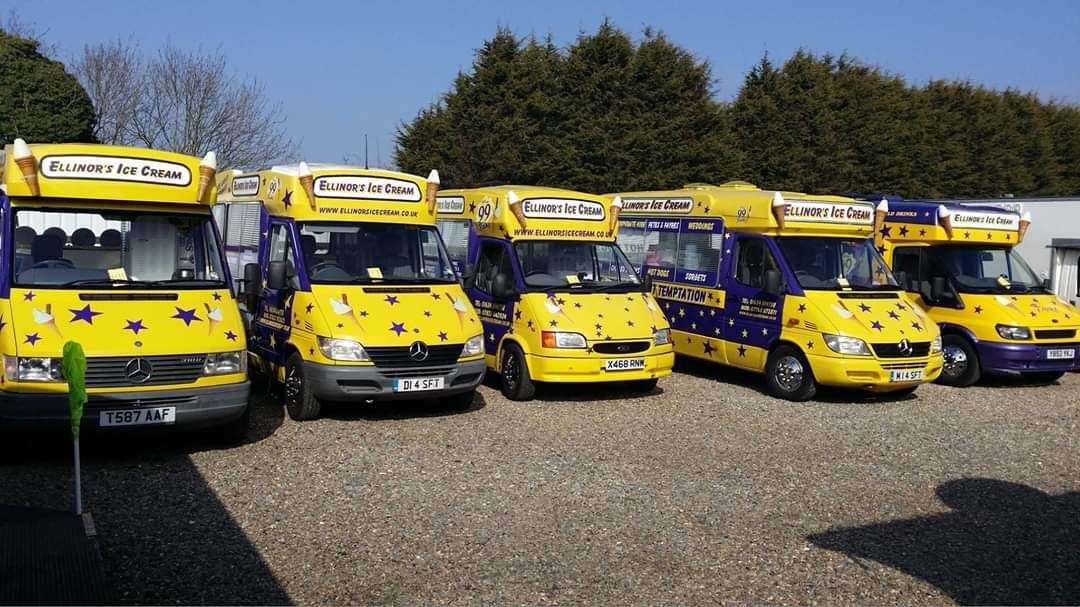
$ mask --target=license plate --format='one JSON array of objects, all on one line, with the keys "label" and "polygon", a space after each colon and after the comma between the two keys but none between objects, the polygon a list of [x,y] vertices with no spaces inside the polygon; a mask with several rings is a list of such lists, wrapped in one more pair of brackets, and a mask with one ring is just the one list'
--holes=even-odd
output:
[{"label": "license plate", "polygon": [[395,381],[394,388],[394,392],[430,391],[433,390],[440,390],[444,388],[445,377],[430,377],[426,378],[400,378]]},{"label": "license plate", "polygon": [[605,371],[622,371],[641,370],[645,368],[645,360],[642,358],[638,358],[634,359],[610,359],[605,361]]},{"label": "license plate", "polygon": [[1048,349],[1046,352],[1047,359],[1055,360],[1068,359],[1074,359],[1076,355],[1075,349]]},{"label": "license plate", "polygon": [[903,382],[918,381],[923,379],[923,369],[898,369],[890,371],[890,382]]},{"label": "license plate", "polygon": [[99,412],[99,425],[103,427],[110,426],[123,426],[153,424],[171,424],[175,422],[175,407],[155,407],[153,408],[137,408],[122,410],[107,410]]}]

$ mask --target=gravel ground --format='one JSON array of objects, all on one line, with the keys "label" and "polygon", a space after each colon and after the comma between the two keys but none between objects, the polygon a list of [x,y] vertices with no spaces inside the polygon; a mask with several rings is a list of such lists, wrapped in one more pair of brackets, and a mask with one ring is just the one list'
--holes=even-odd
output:
[{"label": "gravel ground", "polygon": [[[755,379],[715,367],[686,364],[649,396],[578,387],[546,391],[533,403],[511,403],[490,387],[482,387],[471,410],[456,414],[431,404],[330,408],[321,420],[295,424],[270,397],[260,401],[248,444],[223,450],[180,435],[131,440],[98,433],[84,440],[85,500],[98,526],[108,570],[125,603],[575,604],[826,603],[1080,603],[1080,374],[1050,386],[1020,386],[1005,381],[963,390],[927,386],[901,400],[837,393],[805,405],[772,400],[760,391]],[[70,466],[64,441],[9,436],[0,469],[0,504],[66,507],[70,499]]]}]

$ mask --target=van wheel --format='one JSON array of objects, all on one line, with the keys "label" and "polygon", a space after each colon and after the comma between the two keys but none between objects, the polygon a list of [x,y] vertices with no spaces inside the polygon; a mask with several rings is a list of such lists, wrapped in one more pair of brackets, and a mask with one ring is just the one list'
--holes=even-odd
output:
[{"label": "van wheel", "polygon": [[1028,373],[1023,375],[1024,379],[1033,383],[1042,384],[1050,384],[1060,379],[1066,373],[1063,371],[1059,371],[1057,372],[1042,372]]},{"label": "van wheel", "polygon": [[793,401],[804,401],[810,399],[816,394],[817,388],[810,366],[801,352],[792,346],[786,345],[781,345],[771,352],[766,363],[766,383],[769,393],[776,397]]},{"label": "van wheel", "polygon": [[977,382],[981,375],[981,368],[976,351],[971,343],[964,337],[957,335],[944,335],[942,339],[943,356],[944,362],[942,372],[938,381],[945,385],[960,387],[970,386]]},{"label": "van wheel", "polygon": [[502,373],[502,382],[501,391],[506,398],[516,401],[524,401],[529,400],[534,396],[536,389],[530,377],[525,358],[521,349],[513,344],[508,344],[503,350],[501,367]]},{"label": "van wheel", "polygon": [[313,395],[304,374],[302,357],[295,353],[287,359],[284,386],[284,398],[286,409],[291,419],[298,421],[310,420],[318,417],[321,407],[319,400]]},{"label": "van wheel", "polygon": [[448,409],[459,411],[463,411],[469,409],[472,405],[474,399],[475,391],[470,391],[443,398],[439,402]]},{"label": "van wheel", "polygon": [[643,394],[648,394],[655,390],[658,383],[658,378],[652,378],[654,379],[630,381],[626,382],[626,386],[630,391]]}]

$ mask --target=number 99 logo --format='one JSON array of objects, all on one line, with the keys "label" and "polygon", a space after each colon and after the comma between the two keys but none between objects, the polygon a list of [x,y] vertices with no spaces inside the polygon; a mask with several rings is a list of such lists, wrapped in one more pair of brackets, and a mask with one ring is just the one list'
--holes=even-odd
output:
[{"label": "number 99 logo", "polygon": [[477,222],[480,224],[485,225],[491,222],[494,214],[494,205],[490,200],[485,200],[477,207]]}]

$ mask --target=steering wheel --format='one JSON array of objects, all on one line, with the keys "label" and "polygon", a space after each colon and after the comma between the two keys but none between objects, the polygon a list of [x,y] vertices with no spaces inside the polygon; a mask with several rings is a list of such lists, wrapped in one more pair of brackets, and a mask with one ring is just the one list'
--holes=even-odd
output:
[{"label": "steering wheel", "polygon": [[325,261],[315,264],[311,269],[311,274],[315,274],[329,268],[341,268],[341,266],[335,262],[331,261]]},{"label": "steering wheel", "polygon": [[66,268],[73,268],[75,267],[72,261],[63,258],[45,260],[35,263],[30,267],[33,269]]},{"label": "steering wheel", "polygon": [[532,271],[527,273],[526,272],[525,277],[535,276],[536,275],[549,275],[548,272],[542,271]]}]

